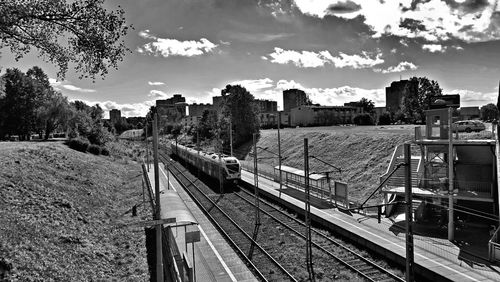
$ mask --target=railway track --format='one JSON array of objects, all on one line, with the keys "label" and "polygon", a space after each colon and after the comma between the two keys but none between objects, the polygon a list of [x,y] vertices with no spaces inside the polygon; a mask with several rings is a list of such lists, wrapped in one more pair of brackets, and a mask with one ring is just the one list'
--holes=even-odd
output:
[{"label": "railway track", "polygon": [[[216,221],[225,235],[244,259],[255,268],[263,280],[277,281],[284,280],[308,280],[308,275],[305,265],[305,223],[265,201],[259,200],[260,212],[260,223],[256,224],[255,198],[243,186],[233,193],[220,194],[203,185],[194,185],[195,178],[182,172],[183,168],[173,164],[168,166],[173,174],[179,174],[178,178],[185,188],[204,210]],[[313,256],[316,280],[331,280],[335,279],[344,280],[350,279],[372,281],[405,281],[403,279],[350,248],[326,232],[313,229],[312,240],[314,249]],[[163,155],[164,162],[169,160]],[[239,211],[234,208],[238,207]]]},{"label": "railway track", "polygon": [[[390,271],[381,266],[348,247],[338,240],[333,238],[328,233],[312,228],[312,245],[317,249],[333,259],[340,265],[356,273],[360,276],[369,281],[404,281],[404,279],[394,274]],[[273,219],[291,232],[299,236],[305,240],[306,226],[304,222],[292,216],[288,213],[265,201],[260,201],[259,208],[266,215]],[[250,205],[255,206],[255,202],[254,195],[247,191],[245,187],[241,187],[240,193],[234,193],[234,195],[244,200]]]},{"label": "railway track", "polygon": [[298,281],[279,263],[237,223],[223,210],[219,207],[216,201],[220,201],[221,198],[212,193],[206,193],[209,188],[203,189],[197,186],[203,186],[196,184],[179,168],[177,164],[170,162],[167,156],[161,153],[159,158],[165,163],[169,163],[169,169],[185,190],[209,218],[216,226],[222,234],[229,242],[246,262],[247,264],[260,279],[264,281]]}]

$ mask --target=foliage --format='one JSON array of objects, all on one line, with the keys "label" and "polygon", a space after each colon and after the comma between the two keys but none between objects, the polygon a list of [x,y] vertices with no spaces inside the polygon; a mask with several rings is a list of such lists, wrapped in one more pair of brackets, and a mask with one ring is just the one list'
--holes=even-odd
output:
[{"label": "foliage", "polygon": [[403,103],[401,111],[404,115],[404,121],[410,123],[425,123],[425,110],[429,109],[434,96],[442,96],[442,90],[437,81],[430,80],[426,77],[411,77],[406,87],[405,94],[402,99]]},{"label": "foliage", "polygon": [[384,112],[379,116],[378,125],[389,125],[393,122],[392,121],[390,113],[386,112]]},{"label": "foliage", "polygon": [[490,104],[485,105],[480,108],[481,116],[482,120],[488,121],[489,120],[498,119],[499,117],[499,111],[497,107],[492,103],[488,103]]},{"label": "foliage", "polygon": [[53,90],[48,81],[48,78],[39,67],[33,67],[25,74],[17,69],[8,69],[3,76],[5,83],[5,95],[2,99],[0,112],[2,112],[2,130],[3,134],[14,135],[19,135],[21,139],[29,139],[30,135],[35,132],[42,132],[44,124],[38,117],[39,113],[38,109],[48,102],[50,94]]},{"label": "foliage", "polygon": [[93,144],[92,144],[87,148],[89,149],[87,149],[89,153],[91,153],[95,155],[100,155],[101,151],[101,150],[100,146]]},{"label": "foliage", "polygon": [[205,110],[202,115],[201,119],[197,127],[197,130],[199,134],[200,139],[204,140],[208,139],[212,139],[215,135],[214,134],[214,130],[217,126],[217,121],[218,119],[217,112],[213,110]]},{"label": "foliage", "polygon": [[353,120],[354,124],[359,125],[373,125],[374,123],[373,119],[371,115],[367,113],[363,113],[355,116]]},{"label": "foliage", "polygon": [[83,139],[79,138],[74,138],[76,139],[72,139],[68,142],[68,146],[73,149],[82,152],[86,152],[89,146],[90,146],[89,142]]},{"label": "foliage", "polygon": [[86,105],[84,102],[78,100],[71,103],[71,105],[73,112],[71,120],[68,122],[71,129],[70,137],[82,136],[88,139],[92,144],[103,145],[112,140],[113,136],[103,124],[102,121],[103,111],[98,104],[91,106]]},{"label": "foliage", "polygon": [[64,0],[40,0],[36,1],[12,0],[10,1],[0,1],[0,48],[9,47],[12,53],[19,59],[29,52],[32,47],[36,48],[45,60],[57,65],[59,69],[58,77],[62,79],[67,71],[69,62],[76,64],[75,69],[84,77],[90,77],[94,79],[96,75],[105,76],[110,67],[117,68],[118,62],[123,60],[123,55],[129,50],[125,47],[123,39],[130,27],[125,24],[124,11],[120,8],[114,11],[109,11],[105,9],[103,4],[104,0],[77,0],[68,2]]},{"label": "foliage", "polygon": [[60,93],[50,90],[48,93],[47,98],[37,112],[37,116],[38,120],[45,124],[45,135],[44,139],[47,140],[52,132],[59,127],[66,128],[68,122],[71,117],[72,113],[67,97],[64,96]]},{"label": "foliage", "polygon": [[363,97],[357,102],[355,102],[356,106],[362,108],[364,113],[374,113],[374,111],[375,105],[373,101]]},{"label": "foliage", "polygon": [[255,133],[259,134],[259,127],[260,127],[258,115],[258,111],[255,107],[253,95],[248,92],[245,88],[239,85],[228,85],[221,92],[224,102],[221,111],[222,116],[218,117],[219,128],[221,137],[226,147],[229,147],[229,121],[230,119],[233,133],[233,143],[236,147],[252,139],[253,134]]}]

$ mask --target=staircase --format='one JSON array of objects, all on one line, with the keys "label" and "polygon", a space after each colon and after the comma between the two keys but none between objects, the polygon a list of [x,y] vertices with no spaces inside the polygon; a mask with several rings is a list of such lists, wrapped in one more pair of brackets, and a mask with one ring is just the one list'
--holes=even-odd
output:
[{"label": "staircase", "polygon": [[[411,156],[411,169],[412,187],[419,187],[419,179],[422,175],[421,172],[423,171],[422,160],[420,156]],[[385,174],[380,177],[380,182],[384,181],[397,165],[404,162],[403,151],[403,145],[398,145],[395,149],[393,154],[388,168]],[[397,170],[390,178],[384,186],[388,188],[403,187],[405,186],[405,167],[401,165]]]}]

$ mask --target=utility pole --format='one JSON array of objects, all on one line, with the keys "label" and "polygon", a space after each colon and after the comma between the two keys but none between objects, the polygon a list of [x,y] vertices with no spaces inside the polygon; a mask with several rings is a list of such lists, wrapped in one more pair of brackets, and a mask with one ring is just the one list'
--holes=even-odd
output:
[{"label": "utility pole", "polygon": [[448,109],[448,132],[449,144],[448,157],[448,164],[449,172],[448,170],[449,178],[448,176],[449,186],[449,195],[448,199],[449,203],[448,234],[448,240],[451,241],[454,239],[454,209],[453,205],[454,205],[453,201],[454,179],[454,172],[453,153],[453,149],[452,118],[452,109],[450,106]]},{"label": "utility pole", "polygon": [[197,129],[197,148],[198,152],[197,167],[198,180],[200,177],[200,149],[201,151],[200,146],[199,133],[199,129]]},{"label": "utility pole", "polygon": [[280,185],[279,194],[279,198],[281,198],[282,188],[282,170],[281,165],[282,160],[281,155],[281,147],[280,134],[281,116],[279,112],[278,113],[278,152],[279,170],[279,176],[280,182],[279,180]]},{"label": "utility pole", "polygon": [[406,281],[410,282],[414,281],[414,273],[413,269],[414,259],[413,229],[412,199],[412,195],[411,156],[411,151],[410,144],[406,143],[404,146],[405,175],[405,197],[406,207],[405,211],[406,225]]},{"label": "utility pole", "polygon": [[[261,224],[260,219],[260,204],[258,186],[258,174],[257,149],[256,142],[257,144],[256,135],[254,132],[253,136],[253,140],[254,160],[254,186],[255,208],[255,220],[254,229],[252,237],[254,241],[256,241],[258,236],[259,228]],[[253,242],[250,247],[249,253],[248,257],[251,259],[253,255],[254,246]]]},{"label": "utility pole", "polygon": [[223,187],[222,170],[222,163],[221,156],[222,146],[220,138],[220,128],[219,128],[217,137],[218,143],[218,149],[219,165],[218,169],[219,183],[219,187],[221,195],[222,195],[223,191]]},{"label": "utility pole", "polygon": [[[160,191],[159,182],[159,178],[158,155],[158,139],[157,116],[155,113],[153,123],[153,139],[154,161],[154,168],[155,190],[156,210],[155,219],[160,221],[161,217]],[[155,229],[156,233],[156,277],[157,281],[164,281],[163,277],[162,246],[162,225],[156,225]]]},{"label": "utility pole", "polygon": [[233,155],[233,145],[232,130],[232,116],[229,121],[229,125],[230,141],[230,151],[232,157]]},{"label": "utility pole", "polygon": [[315,281],[312,256],[311,230],[310,207],[310,198],[309,175],[309,165],[308,142],[308,138],[304,138],[304,166],[305,188],[306,195],[305,208],[306,234],[306,264],[309,276],[309,281]]}]

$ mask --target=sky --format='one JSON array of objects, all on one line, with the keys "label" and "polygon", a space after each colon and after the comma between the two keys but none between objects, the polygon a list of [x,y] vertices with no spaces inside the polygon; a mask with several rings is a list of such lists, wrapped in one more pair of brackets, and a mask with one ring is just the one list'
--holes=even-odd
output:
[{"label": "sky", "polygon": [[241,84],[257,98],[278,101],[278,108],[282,109],[282,91],[291,88],[304,89],[314,103],[325,105],[342,105],[346,102],[357,101],[364,97],[373,101],[377,107],[385,106],[385,89],[391,82],[416,76],[424,76],[437,81],[445,94],[461,94],[461,106],[480,106],[497,101],[500,76],[500,4],[496,0],[243,0],[107,0],[104,5],[110,9],[123,8],[127,23],[135,27],[126,35],[125,42],[130,51],[119,65],[117,70],[112,69],[104,79],[79,79],[79,75],[70,67],[63,81],[56,81],[57,67],[43,61],[35,50],[17,62],[7,48],[1,49],[0,65],[4,74],[6,68],[18,68],[24,71],[35,65],[40,66],[49,76],[52,85],[72,100],[82,100],[90,104],[99,103],[104,110],[120,109],[123,116],[144,116],[157,99],[167,99],[178,93],[183,95],[188,103],[210,103],[227,84]]}]

